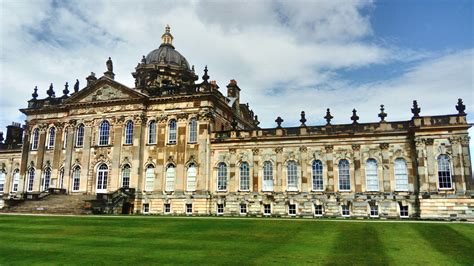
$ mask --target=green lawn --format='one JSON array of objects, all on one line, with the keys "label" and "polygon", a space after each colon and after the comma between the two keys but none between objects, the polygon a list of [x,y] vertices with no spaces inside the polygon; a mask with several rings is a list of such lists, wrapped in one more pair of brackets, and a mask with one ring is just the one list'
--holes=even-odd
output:
[{"label": "green lawn", "polygon": [[474,261],[474,224],[444,223],[374,222],[342,222],[323,220],[232,219],[144,217],[66,217],[6,216],[0,215],[0,264],[192,264],[351,264],[404,265],[408,264],[429,265],[437,264],[446,265],[472,265]]}]

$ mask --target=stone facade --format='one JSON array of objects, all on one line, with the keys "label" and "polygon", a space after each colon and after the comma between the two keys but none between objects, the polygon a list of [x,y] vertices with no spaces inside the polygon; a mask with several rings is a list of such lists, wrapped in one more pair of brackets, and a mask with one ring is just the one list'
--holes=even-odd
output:
[{"label": "stone facade", "polygon": [[22,145],[2,142],[0,152],[0,168],[3,174],[3,199],[25,198],[51,188],[61,189],[70,195],[85,194],[112,194],[122,187],[135,188],[134,195],[129,201],[134,213],[202,215],[340,217],[406,217],[436,219],[474,219],[473,184],[469,150],[468,124],[462,101],[457,104],[458,114],[438,116],[419,116],[420,110],[415,101],[410,121],[387,122],[382,108],[380,122],[359,124],[355,109],[352,124],[332,125],[330,112],[326,113],[327,125],[307,127],[303,112],[300,127],[282,128],[280,118],[276,128],[261,129],[257,118],[247,104],[240,104],[240,89],[234,79],[227,86],[227,96],[223,95],[214,81],[209,81],[207,66],[201,83],[196,83],[197,76],[186,60],[172,46],[173,37],[167,27],[161,46],[142,59],[133,75],[136,79],[135,88],[130,88],[115,81],[111,58],[107,62],[107,71],[98,80],[93,73],[87,78],[87,86],[79,90],[78,80],[71,95],[66,84],[61,97],[56,96],[52,84],[45,99],[38,99],[36,88],[27,108],[20,110],[27,116],[26,125],[14,132],[24,131]]}]

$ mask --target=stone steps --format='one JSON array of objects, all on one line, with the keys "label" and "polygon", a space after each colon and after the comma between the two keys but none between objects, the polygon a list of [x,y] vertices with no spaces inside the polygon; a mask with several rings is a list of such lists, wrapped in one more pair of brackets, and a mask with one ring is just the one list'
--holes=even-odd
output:
[{"label": "stone steps", "polygon": [[45,198],[41,200],[36,201],[28,200],[23,202],[18,205],[2,210],[2,212],[15,213],[54,214],[91,214],[90,210],[85,209],[86,200],[90,200],[95,199],[95,196],[87,195],[50,195]]}]

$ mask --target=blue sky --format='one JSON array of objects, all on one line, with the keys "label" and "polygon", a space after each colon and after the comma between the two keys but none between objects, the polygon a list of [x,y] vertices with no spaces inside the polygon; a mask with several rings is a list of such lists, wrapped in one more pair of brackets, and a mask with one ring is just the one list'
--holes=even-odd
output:
[{"label": "blue sky", "polygon": [[242,102],[248,102],[260,119],[263,127],[273,127],[276,116],[283,116],[285,126],[298,125],[300,111],[305,110],[309,124],[316,125],[322,123],[326,108],[331,108],[336,123],[350,123],[351,109],[357,109],[362,122],[378,121],[379,104],[385,104],[389,121],[410,119],[411,100],[418,99],[424,115],[452,114],[458,97],[466,102],[469,122],[473,122],[474,97],[473,93],[474,59],[473,1],[341,1],[197,1],[96,1],[0,0],[0,109],[0,129],[14,121],[24,121],[18,109],[26,106],[34,87],[38,85],[40,97],[44,97],[50,83],[54,84],[56,94],[60,94],[66,81],[72,85],[77,77],[85,85],[85,77],[93,71],[100,76],[105,70],[105,62],[109,56],[113,59],[117,81],[132,87],[134,83],[131,73],[142,56],[158,47],[164,26],[170,23],[176,49],[184,55],[202,77],[203,66],[208,65],[211,78],[223,89],[230,79],[236,79],[242,90]]}]

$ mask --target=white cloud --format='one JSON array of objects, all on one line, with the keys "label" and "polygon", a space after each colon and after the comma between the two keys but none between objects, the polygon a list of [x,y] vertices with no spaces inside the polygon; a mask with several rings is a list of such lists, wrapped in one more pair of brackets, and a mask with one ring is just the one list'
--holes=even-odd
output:
[{"label": "white cloud", "polygon": [[[105,60],[112,56],[117,80],[132,87],[134,83],[131,73],[142,56],[159,46],[164,25],[171,24],[176,47],[196,68],[197,74],[201,76],[205,64],[209,65],[211,79],[216,79],[223,91],[230,79],[237,79],[242,90],[242,102],[249,102],[259,116],[263,126],[274,126],[273,120],[280,114],[288,125],[298,124],[300,110],[305,110],[310,124],[319,124],[325,113],[325,108],[330,107],[337,123],[348,123],[352,108],[357,108],[362,121],[377,121],[379,104],[385,104],[389,120],[410,119],[411,100],[418,99],[424,114],[436,115],[453,112],[457,97],[463,97],[468,108],[474,106],[473,93],[473,50],[467,50],[446,54],[397,48],[388,43],[375,42],[370,22],[370,13],[375,7],[371,1],[261,1],[255,2],[175,1],[83,1],[79,4],[73,2],[35,1],[15,1],[1,1],[0,103],[2,107],[0,122],[1,127],[21,118],[17,108],[25,107],[34,86],[38,85],[40,97],[44,97],[50,82],[55,83],[56,95],[60,95],[66,80],[72,85],[77,77],[84,85],[86,76],[92,71],[100,75],[105,71]],[[414,62],[414,66],[395,78],[362,85],[343,79],[337,72],[341,70],[364,68],[396,62]]]}]

